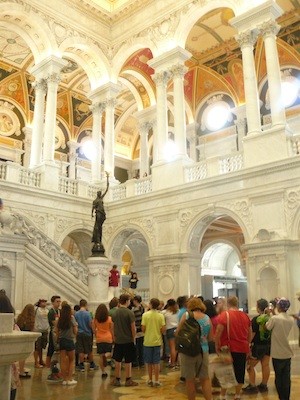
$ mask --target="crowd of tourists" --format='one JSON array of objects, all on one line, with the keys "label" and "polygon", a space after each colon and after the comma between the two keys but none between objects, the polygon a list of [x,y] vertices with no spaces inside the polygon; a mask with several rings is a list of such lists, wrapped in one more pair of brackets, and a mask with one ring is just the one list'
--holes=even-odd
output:
[{"label": "crowd of tourists", "polygon": [[[147,385],[154,388],[162,386],[159,377],[163,359],[168,369],[180,371],[180,381],[185,384],[188,400],[195,400],[197,391],[201,391],[205,400],[213,400],[213,386],[219,387],[220,399],[225,400],[227,389],[233,385],[235,389],[234,400],[240,400],[242,395],[267,392],[270,373],[270,357],[275,374],[275,386],[280,400],[289,400],[291,388],[291,361],[293,354],[288,337],[295,319],[300,329],[300,315],[289,315],[290,301],[285,298],[278,298],[270,302],[261,298],[257,302],[257,315],[251,320],[246,312],[239,309],[239,302],[237,296],[204,300],[201,296],[170,298],[165,304],[154,297],[146,305],[140,296],[129,293],[124,293],[117,297],[112,298],[108,305],[100,303],[93,316],[89,310],[87,300],[81,299],[78,305],[72,306],[57,295],[52,296],[50,309],[46,299],[39,299],[36,304],[27,304],[16,318],[14,329],[24,331],[36,331],[42,333],[35,343],[34,356],[35,368],[50,368],[47,380],[65,385],[76,385],[75,371],[95,370],[100,368],[102,379],[106,379],[111,368],[111,384],[118,387],[122,385],[122,363],[124,367],[124,386],[137,386],[138,382],[133,379],[133,367],[147,368]],[[15,399],[19,379],[30,379],[30,374],[25,367],[25,361],[20,361],[12,366],[12,383],[11,400]],[[4,291],[0,291],[0,312],[15,312]],[[261,364],[261,382],[257,382],[255,368],[257,364]],[[195,334],[195,320],[199,333],[198,340],[189,335]],[[94,359],[94,344],[100,358]],[[249,384],[245,386],[245,375],[247,370]],[[42,354],[46,348],[46,359]],[[193,350],[187,347],[194,345]]]}]

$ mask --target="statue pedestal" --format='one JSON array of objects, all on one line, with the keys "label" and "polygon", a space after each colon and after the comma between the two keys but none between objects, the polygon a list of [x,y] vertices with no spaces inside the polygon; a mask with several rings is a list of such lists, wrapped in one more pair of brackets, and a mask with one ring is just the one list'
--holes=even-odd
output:
[{"label": "statue pedestal", "polygon": [[1,399],[6,400],[10,400],[11,382],[11,365],[13,362],[26,359],[30,355],[34,349],[34,343],[41,334],[37,332],[27,332],[13,331],[14,315],[12,314],[0,313],[0,355],[1,353],[0,362],[0,387]]},{"label": "statue pedestal", "polygon": [[88,280],[89,302],[89,310],[94,313],[99,304],[103,303],[107,304],[109,302],[108,287],[109,273],[111,266],[111,262],[105,257],[98,257],[92,256],[87,259],[87,265],[89,272]]}]

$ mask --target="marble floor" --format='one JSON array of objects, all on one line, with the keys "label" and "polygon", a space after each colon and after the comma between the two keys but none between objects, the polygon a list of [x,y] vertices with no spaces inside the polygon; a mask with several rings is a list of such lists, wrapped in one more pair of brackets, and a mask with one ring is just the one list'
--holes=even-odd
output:
[{"label": "marble floor", "polygon": [[[179,382],[179,371],[171,371],[167,368],[165,362],[161,364],[161,379],[162,386],[158,388],[152,388],[147,386],[147,377],[145,369],[133,369],[133,379],[139,383],[139,386],[130,388],[125,387],[122,380],[122,387],[115,388],[110,383],[113,373],[108,366],[109,375],[106,379],[102,379],[100,370],[94,371],[76,372],[75,378],[78,382],[76,386],[64,386],[60,383],[47,383],[46,380],[48,373],[48,369],[35,369],[30,358],[26,363],[26,367],[30,368],[32,377],[29,379],[22,379],[21,386],[17,392],[17,400],[114,400],[143,400],[147,399],[168,400],[183,400],[187,398],[185,394],[185,385]],[[300,400],[300,349],[295,347],[295,356],[292,361],[292,381],[291,400]],[[273,400],[278,399],[274,385],[274,373],[272,371],[269,383],[269,392],[249,395],[243,395],[243,400],[247,399],[252,400],[256,399]],[[214,392],[214,399],[219,399],[218,388]],[[257,383],[259,383],[260,373],[258,369],[257,374]],[[229,393],[228,400],[233,399],[233,395]],[[203,398],[200,392],[196,398]],[[97,361],[97,355],[94,360]]]}]

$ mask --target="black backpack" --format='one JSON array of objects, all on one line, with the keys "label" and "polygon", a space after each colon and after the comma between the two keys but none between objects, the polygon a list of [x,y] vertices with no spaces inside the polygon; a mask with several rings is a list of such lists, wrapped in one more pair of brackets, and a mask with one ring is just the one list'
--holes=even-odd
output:
[{"label": "black backpack", "polygon": [[194,317],[192,312],[189,313],[189,318],[185,320],[181,328],[178,332],[175,338],[175,346],[177,351],[186,355],[194,357],[202,353],[201,338],[201,329],[199,324]]}]

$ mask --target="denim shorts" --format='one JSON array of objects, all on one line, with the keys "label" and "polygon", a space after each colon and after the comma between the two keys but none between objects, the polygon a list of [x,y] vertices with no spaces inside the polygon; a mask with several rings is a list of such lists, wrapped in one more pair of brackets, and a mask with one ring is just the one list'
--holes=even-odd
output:
[{"label": "denim shorts", "polygon": [[147,364],[159,364],[160,362],[160,354],[161,346],[144,346],[143,348],[144,358],[144,362]]},{"label": "denim shorts", "polygon": [[59,341],[59,349],[61,350],[70,351],[75,350],[75,345],[73,340],[64,338],[60,338]]},{"label": "denim shorts", "polygon": [[175,326],[174,328],[168,329],[166,331],[166,337],[168,340],[171,339],[175,338],[175,332],[177,328]]}]

